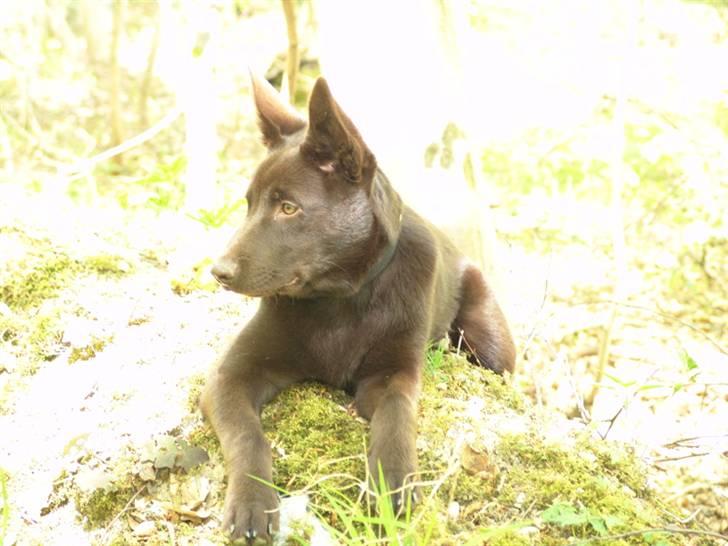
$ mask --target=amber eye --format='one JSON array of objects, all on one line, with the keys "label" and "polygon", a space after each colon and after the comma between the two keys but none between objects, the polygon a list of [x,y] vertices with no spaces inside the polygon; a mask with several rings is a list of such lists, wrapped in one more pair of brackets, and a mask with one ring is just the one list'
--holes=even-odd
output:
[{"label": "amber eye", "polygon": [[298,207],[292,203],[285,201],[281,203],[281,207],[280,209],[282,213],[289,216],[295,214],[299,209],[299,207]]}]

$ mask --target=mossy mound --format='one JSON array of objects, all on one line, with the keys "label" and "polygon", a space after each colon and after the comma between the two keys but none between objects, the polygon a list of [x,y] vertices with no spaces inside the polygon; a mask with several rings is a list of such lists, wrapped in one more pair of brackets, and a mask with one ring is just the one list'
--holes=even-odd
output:
[{"label": "mossy mound", "polygon": [[[559,417],[540,417],[502,377],[467,363],[465,359],[448,353],[436,366],[427,368],[420,404],[418,449],[423,501],[400,532],[432,544],[562,544],[570,540],[596,538],[611,534],[671,524],[660,504],[648,488],[644,467],[628,447],[600,440],[590,430]],[[365,446],[369,426],[349,412],[350,398],[341,392],[315,384],[302,384],[286,391],[264,410],[263,424],[274,448],[274,484],[287,491],[306,489],[319,513],[334,527],[342,526],[342,510],[355,508],[355,503],[362,504],[359,485],[364,477]],[[614,544],[655,544],[655,536],[637,534]],[[662,545],[672,540],[661,535]],[[363,516],[359,524],[366,525],[367,516]],[[352,530],[339,529],[348,537]]]},{"label": "mossy mound", "polygon": [[[310,382],[285,390],[263,410],[262,422],[274,454],[274,485],[287,493],[307,493],[311,509],[340,544],[490,545],[507,546],[589,543],[670,545],[680,543],[676,535],[648,533],[609,538],[631,531],[677,524],[647,486],[646,469],[628,447],[599,439],[590,429],[555,415],[541,416],[502,378],[472,365],[456,355],[444,354],[437,366],[426,370],[420,404],[418,451],[421,472],[416,477],[421,497],[418,507],[399,518],[369,504],[372,499],[362,493],[369,425],[354,414],[348,394]],[[193,514],[192,519],[182,519],[192,537],[224,541],[215,518],[222,514],[224,493],[223,466],[219,445],[210,428],[197,417],[179,431],[187,445],[202,447],[212,458],[191,473],[174,474],[166,478],[150,475],[145,490],[135,502],[136,521],[158,521],[160,517],[159,505],[165,514]],[[68,494],[75,501],[84,521],[93,526],[105,525],[139,489],[139,479],[145,475],[141,453],[107,484],[96,491]],[[200,490],[200,482],[207,488],[195,504],[183,509],[170,505],[171,491]],[[310,530],[293,526],[287,544],[310,544]],[[118,523],[119,537],[133,537],[134,524]],[[192,391],[200,390],[196,379]]]},{"label": "mossy mound", "polygon": [[365,468],[365,442],[368,425],[361,420],[355,419],[349,406],[351,399],[342,392],[314,383],[306,383],[287,390],[264,409],[262,419],[264,430],[271,443],[274,457],[274,482],[286,491],[296,491],[309,485],[313,480],[322,479],[328,482],[327,486],[339,488],[351,486],[357,479],[363,479]]},{"label": "mossy mound", "polygon": [[36,307],[45,300],[54,297],[76,276],[93,274],[117,276],[131,272],[133,268],[124,258],[114,254],[96,254],[79,257],[72,256],[68,250],[58,247],[46,238],[32,236],[20,229],[0,226],[0,249],[4,250],[6,259],[0,275],[0,300],[11,308],[21,310]]},{"label": "mossy mound", "polygon": [[[3,258],[3,266],[0,270],[0,342],[5,342],[8,349],[6,354],[7,362],[0,362],[0,370],[5,369],[24,375],[33,375],[44,361],[53,360],[60,352],[60,344],[64,326],[64,318],[69,312],[68,301],[60,296],[64,289],[79,279],[92,276],[116,277],[132,272],[134,268],[126,259],[118,255],[104,253],[74,254],[70,248],[64,248],[45,238],[20,227],[0,226],[0,254]],[[83,360],[93,357],[110,339],[95,339],[84,347],[75,348],[70,360]]]}]

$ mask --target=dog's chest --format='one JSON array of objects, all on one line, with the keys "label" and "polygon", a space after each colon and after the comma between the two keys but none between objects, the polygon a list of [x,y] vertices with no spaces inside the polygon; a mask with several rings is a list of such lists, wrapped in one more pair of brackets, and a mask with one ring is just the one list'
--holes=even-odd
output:
[{"label": "dog's chest", "polygon": [[304,347],[309,357],[306,364],[308,374],[313,378],[342,388],[351,383],[352,378],[374,344],[381,336],[381,324],[377,321],[375,313],[357,309],[346,306],[313,310],[306,318],[307,327],[299,330],[299,341]]}]

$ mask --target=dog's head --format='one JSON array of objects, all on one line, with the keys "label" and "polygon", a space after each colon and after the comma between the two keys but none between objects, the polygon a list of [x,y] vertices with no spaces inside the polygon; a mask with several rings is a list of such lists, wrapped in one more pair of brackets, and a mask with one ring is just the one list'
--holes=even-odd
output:
[{"label": "dog's head", "polygon": [[313,297],[327,295],[348,295],[357,292],[396,242],[399,233],[402,208],[401,200],[378,170],[375,158],[352,123],[333,98],[324,79],[317,80],[310,98],[308,122],[286,104],[267,81],[253,77],[253,89],[263,140],[269,152],[255,173],[246,195],[248,210],[246,221],[235,234],[223,256],[213,265],[212,274],[225,288],[251,296],[270,296]]}]

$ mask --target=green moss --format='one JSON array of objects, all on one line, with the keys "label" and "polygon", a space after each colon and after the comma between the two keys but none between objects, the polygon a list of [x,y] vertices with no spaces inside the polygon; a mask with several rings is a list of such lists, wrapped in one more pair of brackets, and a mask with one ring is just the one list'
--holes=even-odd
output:
[{"label": "green moss", "polygon": [[[433,351],[429,351],[427,360],[428,364],[427,370],[435,370],[435,373],[425,373],[423,390],[424,390],[423,402],[427,407],[429,399],[440,400],[444,394],[449,398],[455,398],[465,400],[475,397],[496,402],[501,405],[521,413],[526,410],[527,405],[522,395],[517,391],[502,377],[487,369],[470,364],[463,356],[459,356],[453,353],[446,353],[441,357],[433,356]],[[443,383],[446,384],[446,390],[442,389]]]},{"label": "green moss", "polygon": [[218,439],[211,427],[207,423],[201,422],[190,431],[190,432],[186,434],[186,438],[190,445],[201,447],[203,449],[213,458],[221,459],[222,456],[220,444]]},{"label": "green moss", "polygon": [[40,355],[51,340],[56,342],[60,341],[59,316],[57,312],[52,313],[47,313],[39,314],[33,322],[32,327],[28,339],[31,345],[36,348],[36,350]]},{"label": "green moss", "polygon": [[113,340],[113,336],[102,338],[98,338],[94,336],[89,344],[85,346],[72,348],[68,358],[68,363],[73,363],[79,361],[85,361],[95,357],[100,352],[104,349],[107,344]]},{"label": "green moss", "polygon": [[[422,482],[430,482],[421,488],[424,498],[411,519],[399,523],[402,536],[410,537],[413,544],[496,544],[502,546],[561,545],[575,538],[593,538],[622,531],[665,525],[665,520],[645,483],[645,469],[628,448],[609,442],[595,441],[587,429],[575,436],[564,433],[564,444],[553,443],[544,438],[539,420],[527,412],[528,406],[507,381],[454,355],[443,352],[434,356],[426,371],[420,405],[418,450]],[[308,382],[288,389],[263,410],[262,422],[273,451],[275,485],[289,492],[305,488],[312,498],[312,508],[344,537],[343,543],[363,543],[362,537],[376,536],[382,518],[371,513],[360,497],[360,485],[365,473],[365,444],[369,426],[347,411],[352,399],[343,392]],[[190,443],[202,447],[219,460],[219,446],[210,428],[202,423],[188,435]],[[545,518],[546,511],[562,505],[574,509],[573,519]],[[464,463],[465,449],[472,449],[485,470],[475,470]],[[454,521],[445,516],[449,502],[458,502],[460,516]],[[626,539],[624,544],[645,544],[647,539],[637,536]],[[512,422],[506,433],[501,424]],[[434,496],[432,483],[438,484]]]},{"label": "green moss", "polygon": [[117,515],[121,512],[136,492],[136,490],[130,485],[123,485],[115,483],[108,487],[95,490],[87,496],[79,495],[76,499],[77,510],[83,518],[84,526],[88,529],[101,527],[106,525]]},{"label": "green moss", "polygon": [[365,473],[364,454],[364,445],[367,426],[348,414],[346,407],[351,400],[345,394],[318,384],[309,383],[296,386],[286,391],[264,409],[262,419],[264,429],[273,446],[274,466],[274,483],[287,490],[296,490],[308,485],[319,477],[337,475],[341,477],[331,479],[343,485],[352,486],[351,477],[362,479]]},{"label": "green moss", "polygon": [[92,273],[117,276],[131,271],[131,266],[119,256],[107,254],[100,254],[78,259],[71,257],[68,252],[52,244],[48,239],[33,237],[17,228],[11,229],[3,226],[0,231],[4,237],[9,237],[24,250],[24,254],[18,259],[6,261],[0,275],[0,300],[12,308],[21,310],[36,307],[44,301],[57,295],[75,276]]},{"label": "green moss", "polygon": [[194,413],[199,411],[199,399],[206,381],[206,374],[197,374],[188,378],[189,388],[187,402],[187,407],[190,412]]},{"label": "green moss", "polygon": [[487,541],[488,546],[528,546],[532,544],[530,540],[514,531],[508,530]]},{"label": "green moss", "polygon": [[118,276],[133,272],[133,268],[131,264],[121,257],[117,255],[107,254],[99,254],[85,257],[81,265],[86,269],[101,275]]},{"label": "green moss", "polygon": [[205,258],[197,263],[189,270],[178,275],[171,280],[171,287],[173,292],[178,295],[183,296],[199,290],[211,292],[215,291],[220,287],[209,272],[213,262],[212,258]]},{"label": "green moss", "polygon": [[[0,315],[0,341],[5,342],[11,353],[15,354],[17,365],[16,370],[23,375],[31,375],[35,373],[42,362],[54,358],[58,352],[56,348],[61,338],[61,329],[59,313],[57,309],[43,309],[38,312],[29,316],[13,313],[6,315]],[[4,364],[0,361],[0,367]]]},{"label": "green moss", "polygon": [[46,299],[55,296],[62,287],[66,285],[77,264],[64,253],[48,248],[27,255],[23,261],[8,263],[0,282],[0,299],[12,308],[23,309],[36,306]]},{"label": "green moss", "polygon": [[[532,506],[536,510],[545,510],[557,503],[578,507],[581,513],[593,518],[600,518],[619,528],[632,529],[665,524],[646,491],[644,472],[634,458],[618,445],[596,442],[585,434],[578,438],[572,446],[558,445],[545,440],[534,431],[526,435],[504,434],[497,448],[497,456],[507,470],[498,495],[498,502],[508,505]],[[563,537],[574,536],[584,538],[595,535],[598,525],[551,525],[550,531]],[[630,543],[645,543],[642,538],[636,537]]]}]

